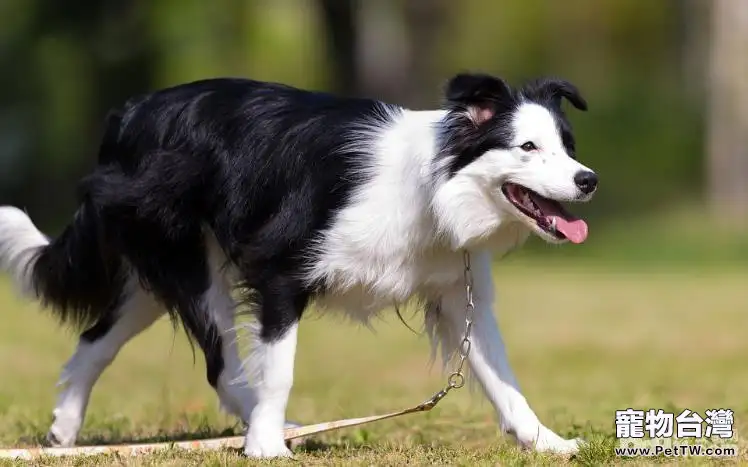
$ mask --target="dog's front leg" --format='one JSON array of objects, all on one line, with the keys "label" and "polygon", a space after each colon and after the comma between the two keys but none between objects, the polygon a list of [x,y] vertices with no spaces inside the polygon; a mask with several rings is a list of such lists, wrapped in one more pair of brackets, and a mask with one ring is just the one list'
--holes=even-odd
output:
[{"label": "dog's front leg", "polygon": [[[473,255],[472,261],[474,313],[474,323],[471,336],[472,343],[468,361],[472,374],[478,381],[500,417],[502,430],[513,435],[522,446],[540,451],[563,453],[575,453],[578,449],[579,440],[567,440],[559,436],[542,424],[520,391],[508,361],[502,337],[493,312],[493,286],[490,255],[480,253]],[[442,345],[442,351],[449,355],[457,349],[465,330],[466,306],[466,286],[460,283],[443,291],[439,299],[429,302],[426,323],[434,345]]]},{"label": "dog's front leg", "polygon": [[293,323],[282,335],[267,343],[260,336],[260,343],[254,346],[249,357],[250,375],[250,387],[257,402],[251,410],[244,451],[247,456],[264,458],[271,457],[288,457],[292,455],[283,438],[283,431],[285,424],[285,411],[292,385],[298,323]]}]

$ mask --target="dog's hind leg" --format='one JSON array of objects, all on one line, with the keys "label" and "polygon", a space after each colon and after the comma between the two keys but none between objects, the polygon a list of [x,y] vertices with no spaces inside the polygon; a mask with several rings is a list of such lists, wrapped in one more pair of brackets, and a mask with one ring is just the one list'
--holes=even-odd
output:
[{"label": "dog's hind leg", "polygon": [[[468,358],[471,373],[475,376],[500,417],[502,430],[513,435],[522,446],[535,450],[567,454],[575,453],[578,449],[579,440],[565,440],[542,424],[520,391],[507,357],[504,345],[493,311],[493,286],[490,257],[485,254],[474,255],[472,266],[474,278],[473,296],[475,305],[470,351]],[[429,301],[426,317],[426,326],[432,339],[433,348],[441,344],[444,357],[457,351],[465,330],[466,308],[466,289],[464,284],[459,283],[444,291],[439,298]]]},{"label": "dog's hind leg", "polygon": [[48,442],[54,446],[74,446],[79,431],[83,423],[90,395],[93,387],[102,373],[114,359],[118,352],[128,341],[155,322],[165,311],[140,286],[135,278],[131,278],[124,291],[119,303],[97,323],[81,335],[76,351],[65,366],[59,384],[63,387],[53,413],[54,419],[47,436]]},{"label": "dog's hind leg", "polygon": [[227,277],[230,270],[227,266],[225,257],[216,242],[212,239],[206,243],[210,273],[210,284],[203,296],[202,302],[209,318],[218,331],[218,339],[209,344],[212,348],[211,352],[220,355],[220,359],[214,358],[208,371],[208,382],[216,391],[223,409],[247,424],[252,410],[256,403],[256,397],[247,382],[239,352],[235,324],[236,303],[231,294],[231,278]]}]

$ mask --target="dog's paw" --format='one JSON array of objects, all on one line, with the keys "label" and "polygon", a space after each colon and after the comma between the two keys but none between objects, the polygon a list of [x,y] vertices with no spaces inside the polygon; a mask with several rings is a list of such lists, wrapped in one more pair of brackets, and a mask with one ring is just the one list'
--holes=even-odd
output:
[{"label": "dog's paw", "polygon": [[562,455],[572,455],[578,452],[583,441],[580,439],[572,439],[568,440],[561,437],[549,429],[541,425],[538,435],[531,447],[538,452],[559,454]]},{"label": "dog's paw", "polygon": [[60,416],[55,416],[52,424],[46,436],[46,440],[49,446],[54,447],[71,447],[75,445],[79,427],[79,423],[75,420],[69,420]]},{"label": "dog's paw", "polygon": [[258,436],[248,433],[245,444],[244,453],[247,457],[258,458],[293,457],[291,450],[287,446],[285,441],[282,436],[268,436],[267,433]]},{"label": "dog's paw", "polygon": [[61,432],[53,426],[48,432],[46,436],[46,440],[48,445],[52,447],[73,447],[76,441],[75,436],[66,436],[66,434]]},{"label": "dog's paw", "polygon": [[245,456],[252,458],[278,458],[282,457],[289,458],[293,457],[292,453],[286,446],[284,442],[279,446],[262,446],[258,444],[247,444],[244,449]]}]

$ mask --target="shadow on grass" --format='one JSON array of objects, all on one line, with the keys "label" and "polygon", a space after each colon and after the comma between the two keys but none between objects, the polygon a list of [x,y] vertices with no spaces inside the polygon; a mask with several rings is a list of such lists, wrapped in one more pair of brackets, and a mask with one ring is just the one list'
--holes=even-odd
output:
[{"label": "shadow on grass", "polygon": [[114,440],[111,436],[102,435],[83,437],[78,441],[77,445],[105,445],[114,443],[121,444],[142,444],[168,442],[191,441],[223,437],[240,436],[242,433],[234,428],[229,428],[221,430],[206,428],[197,430],[160,432],[152,435],[140,436],[136,434],[128,436],[116,436]]},{"label": "shadow on grass", "polygon": [[[181,427],[172,427],[161,429],[154,433],[140,433],[122,420],[114,420],[104,421],[94,420],[91,426],[83,431],[76,442],[76,446],[93,446],[127,444],[141,444],[201,440],[220,437],[238,436],[242,434],[238,426],[219,428],[212,427],[203,421],[196,423],[185,422]],[[31,423],[16,423],[19,432],[26,434],[18,438],[17,442],[13,443],[16,447],[48,447],[50,443],[46,440],[48,425],[44,423],[38,422]]]},{"label": "shadow on grass", "polygon": [[[76,443],[76,446],[94,446],[128,444],[142,444],[202,440],[221,437],[240,436],[242,433],[232,428],[222,430],[210,429],[206,429],[194,431],[162,432],[151,435],[147,435],[143,436],[135,434],[131,435],[121,435],[117,433],[109,433],[91,436],[81,436]],[[44,432],[38,432],[30,436],[21,437],[18,444],[25,446],[49,446]]]},{"label": "shadow on grass", "polygon": [[[195,441],[226,437],[243,436],[242,431],[234,427],[220,430],[208,428],[193,430],[175,431],[171,430],[149,435],[141,435],[135,434],[123,435],[118,433],[119,430],[111,430],[104,434],[89,436],[81,436],[75,446],[98,446],[132,444],[144,444]],[[359,440],[346,437],[336,441],[328,442],[312,437],[299,441],[293,448],[294,452],[301,453],[316,453],[361,446]],[[19,438],[18,445],[28,447],[49,447],[45,432],[37,431],[32,435]],[[225,448],[225,450],[240,453],[242,449],[232,448]]]}]

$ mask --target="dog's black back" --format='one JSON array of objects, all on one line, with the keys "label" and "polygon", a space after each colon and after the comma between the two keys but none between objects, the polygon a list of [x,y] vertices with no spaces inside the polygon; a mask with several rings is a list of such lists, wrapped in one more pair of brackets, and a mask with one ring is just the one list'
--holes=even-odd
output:
[{"label": "dog's black back", "polygon": [[121,111],[110,112],[99,156],[100,165],[79,186],[81,207],[74,221],[61,236],[41,252],[34,271],[37,292],[66,318],[87,325],[106,320],[108,312],[117,306],[126,277],[133,271],[142,283],[180,319],[199,343],[215,336],[206,328],[197,302],[209,285],[205,248],[206,229],[212,231],[229,260],[238,268],[244,286],[262,292],[256,296],[269,297],[263,289],[291,292],[287,312],[261,317],[263,338],[272,339],[290,321],[295,319],[312,292],[295,274],[310,257],[309,246],[317,234],[329,224],[332,214],[344,205],[352,187],[361,182],[368,155],[350,150],[344,129],[366,119],[383,118],[383,105],[375,101],[347,99],[321,93],[304,91],[282,85],[239,79],[213,79],[178,86],[129,100]]}]

